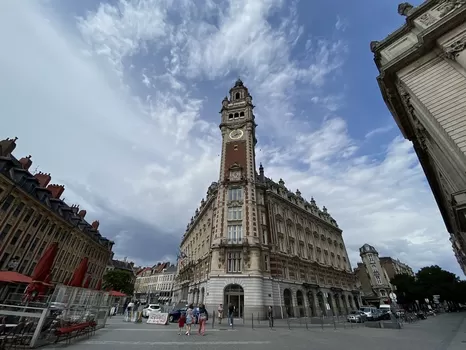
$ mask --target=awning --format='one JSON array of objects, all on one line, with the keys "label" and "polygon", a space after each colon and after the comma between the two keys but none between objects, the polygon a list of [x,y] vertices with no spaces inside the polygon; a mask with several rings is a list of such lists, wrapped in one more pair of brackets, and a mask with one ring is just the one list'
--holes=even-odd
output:
[{"label": "awning", "polygon": [[29,284],[33,282],[32,278],[28,276],[12,271],[0,271],[0,282],[11,283],[22,283]]},{"label": "awning", "polygon": [[123,293],[118,291],[112,291],[114,290],[110,291],[110,296],[117,297],[126,297],[126,294]]}]

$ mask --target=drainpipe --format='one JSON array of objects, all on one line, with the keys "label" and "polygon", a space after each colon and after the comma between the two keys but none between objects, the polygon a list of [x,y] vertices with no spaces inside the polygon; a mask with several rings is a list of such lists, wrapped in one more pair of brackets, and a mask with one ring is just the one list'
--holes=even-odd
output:
[{"label": "drainpipe", "polygon": [[283,311],[282,300],[281,293],[280,280],[278,283],[278,290],[279,294],[280,306],[281,317],[283,320]]}]

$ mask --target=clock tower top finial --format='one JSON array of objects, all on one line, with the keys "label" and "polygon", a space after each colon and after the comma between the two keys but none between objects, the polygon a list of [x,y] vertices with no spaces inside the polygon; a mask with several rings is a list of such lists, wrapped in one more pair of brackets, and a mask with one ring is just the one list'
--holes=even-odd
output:
[{"label": "clock tower top finial", "polygon": [[238,78],[235,83],[233,87],[230,90],[230,102],[243,101],[247,99],[250,101],[253,98],[249,95],[248,89],[240,78]]}]

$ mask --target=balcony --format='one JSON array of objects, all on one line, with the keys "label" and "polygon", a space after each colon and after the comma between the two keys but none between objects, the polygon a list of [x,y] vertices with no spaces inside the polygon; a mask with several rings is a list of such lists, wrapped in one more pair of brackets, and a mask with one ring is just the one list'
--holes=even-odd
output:
[{"label": "balcony", "polygon": [[224,238],[226,239],[222,239],[220,243],[220,246],[240,246],[247,245],[248,243],[247,238],[240,238],[232,239]]}]

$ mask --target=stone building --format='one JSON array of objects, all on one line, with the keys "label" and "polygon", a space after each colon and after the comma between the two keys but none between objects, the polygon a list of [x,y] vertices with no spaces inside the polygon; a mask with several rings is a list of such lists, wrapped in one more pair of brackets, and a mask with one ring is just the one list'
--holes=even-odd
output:
[{"label": "stone building", "polygon": [[135,288],[135,296],[142,301],[147,301],[150,303],[161,303],[172,304],[174,283],[177,270],[176,265],[173,265],[168,262],[164,263],[159,263],[151,267],[144,268],[137,273]]},{"label": "stone building", "polygon": [[268,305],[276,307],[276,315],[300,315],[343,314],[358,306],[360,302],[356,279],[352,272],[341,230],[326,208],[319,209],[314,199],[306,200],[299,190],[292,192],[288,190],[283,180],[276,182],[265,176],[264,169],[261,164],[257,173],[255,157],[256,126],[251,94],[239,79],[222,102],[220,127],[222,139],[222,145],[219,178],[217,182],[212,183],[187,227],[181,242],[176,291],[177,299],[197,303],[204,302],[208,308],[215,308],[220,304],[235,304],[237,317],[264,312]]},{"label": "stone building", "polygon": [[59,242],[59,250],[53,266],[52,282],[59,283],[65,283],[70,280],[74,271],[84,257],[89,257],[88,274],[91,278],[90,288],[96,287],[104,275],[108,261],[113,256],[112,249],[114,243],[101,235],[98,230],[99,222],[95,221],[90,224],[85,220],[86,212],[75,205],[70,206],[61,199],[64,189],[63,185],[50,184],[51,178],[50,174],[40,172],[33,175],[29,170],[32,164],[31,156],[17,160],[12,154],[16,146],[16,138],[0,141],[0,270],[7,270],[14,271],[27,275],[31,275],[36,264],[50,243]]},{"label": "stone building", "polygon": [[407,19],[405,24],[380,42],[371,42],[371,48],[375,57],[375,62],[380,73],[377,79],[384,99],[404,137],[412,142],[433,193],[447,229],[454,237],[456,257],[464,272],[466,261],[466,166],[466,0],[429,0],[415,8],[407,2],[399,5],[398,12]]},{"label": "stone building", "polygon": [[404,274],[415,277],[415,275],[411,267],[397,259],[394,259],[390,257],[380,257],[379,259],[381,267],[384,269],[389,279],[390,280],[396,276],[394,275],[400,274]]},{"label": "stone building", "polygon": [[358,279],[360,280],[365,304],[372,304],[377,305],[381,303],[385,303],[388,298],[390,293],[393,289],[390,283],[390,279],[379,258],[379,255],[376,249],[372,246],[368,244],[364,244],[359,250],[362,263],[358,263],[358,265],[355,269],[355,273]]}]

